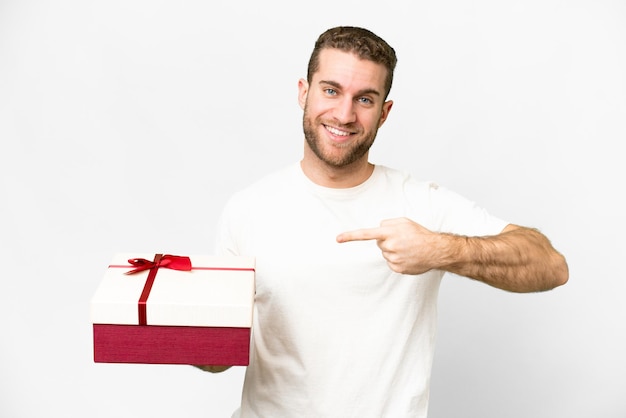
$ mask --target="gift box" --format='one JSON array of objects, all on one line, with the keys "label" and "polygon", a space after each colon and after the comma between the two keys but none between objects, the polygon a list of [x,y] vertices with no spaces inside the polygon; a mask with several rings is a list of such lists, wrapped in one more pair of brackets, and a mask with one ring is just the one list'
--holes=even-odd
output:
[{"label": "gift box", "polygon": [[94,361],[104,363],[188,364],[195,365],[248,365],[255,285],[254,278],[255,259],[251,257],[198,255],[186,257],[158,254],[116,254],[113,259],[91,301],[91,318],[93,326]]}]

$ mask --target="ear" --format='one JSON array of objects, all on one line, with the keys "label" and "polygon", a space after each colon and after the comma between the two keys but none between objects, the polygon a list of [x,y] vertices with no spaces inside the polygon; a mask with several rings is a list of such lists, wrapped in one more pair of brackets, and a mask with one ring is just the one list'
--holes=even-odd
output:
[{"label": "ear", "polygon": [[393,105],[393,101],[389,101],[385,102],[382,107],[381,114],[379,121],[378,127],[382,126],[386,120]]},{"label": "ear", "polygon": [[298,82],[298,100],[300,107],[304,110],[309,87],[308,82],[304,79],[300,79]]}]

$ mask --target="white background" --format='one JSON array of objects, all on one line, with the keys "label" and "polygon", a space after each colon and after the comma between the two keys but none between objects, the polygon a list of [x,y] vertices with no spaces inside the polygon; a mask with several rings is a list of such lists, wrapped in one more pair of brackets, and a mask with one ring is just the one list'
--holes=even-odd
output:
[{"label": "white background", "polygon": [[371,161],[405,169],[458,191],[511,222],[540,228],[569,260],[570,282],[564,287],[542,294],[513,295],[461,277],[446,277],[440,295],[440,327],[432,381],[431,418],[625,418],[626,412],[626,315],[624,272],[625,245],[623,144],[626,139],[626,4],[621,0],[431,1],[322,1],[303,3],[281,1],[36,1],[0,0],[0,417],[126,418],[131,417],[229,417],[239,399],[243,368],[212,376],[187,366],[93,364],[89,302],[112,255],[117,252],[212,253],[216,218],[229,195],[258,177],[299,159],[302,151],[301,117],[296,88],[318,33],[338,24],[367,26],[396,48],[400,60],[391,96],[395,105],[373,148]]}]

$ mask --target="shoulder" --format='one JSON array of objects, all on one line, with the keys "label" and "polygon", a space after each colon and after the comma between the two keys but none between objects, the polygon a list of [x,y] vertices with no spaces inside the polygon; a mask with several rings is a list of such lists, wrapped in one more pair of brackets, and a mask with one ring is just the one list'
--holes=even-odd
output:
[{"label": "shoulder", "polygon": [[250,204],[258,205],[273,200],[290,191],[298,180],[296,164],[291,164],[261,177],[243,188],[234,192],[227,201],[226,207],[230,209],[243,206],[248,208]]},{"label": "shoulder", "polygon": [[501,230],[503,224],[502,221],[492,216],[474,201],[459,193],[433,181],[418,179],[409,172],[383,166],[379,168],[380,176],[384,179],[382,184],[390,189],[394,189],[401,194],[407,208],[407,213],[413,218],[433,229],[438,231],[474,233],[487,230],[492,232]]},{"label": "shoulder", "polygon": [[493,215],[485,208],[480,205],[474,200],[456,191],[432,181],[419,180],[406,171],[391,169],[384,169],[386,175],[402,183],[404,197],[413,214],[425,222],[433,229],[439,231],[457,233],[465,235],[489,235],[499,233],[507,223],[503,220]]},{"label": "shoulder", "polygon": [[386,179],[390,187],[400,187],[407,201],[414,207],[418,207],[422,210],[440,211],[475,204],[460,194],[435,181],[431,180],[418,179],[410,171],[396,169],[382,166],[381,169],[382,174]]},{"label": "shoulder", "polygon": [[[419,179],[410,172],[406,170],[397,169],[382,165],[376,165],[379,179],[388,187],[399,188],[406,194],[414,195],[415,194],[421,194],[422,198],[429,195],[434,192],[437,192],[440,188],[438,184],[432,181]],[[440,189],[445,192],[445,187]]]}]

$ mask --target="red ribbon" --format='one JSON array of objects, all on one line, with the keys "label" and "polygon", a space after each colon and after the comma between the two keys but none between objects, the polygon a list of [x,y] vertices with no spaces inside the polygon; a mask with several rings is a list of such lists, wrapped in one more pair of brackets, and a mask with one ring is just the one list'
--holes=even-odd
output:
[{"label": "red ribbon", "polygon": [[169,255],[156,254],[153,261],[141,258],[129,259],[128,262],[136,268],[125,273],[126,274],[133,274],[150,269],[148,276],[138,303],[138,315],[139,325],[147,325],[147,312],[146,307],[148,298],[158,270],[160,267],[184,271],[188,271],[192,270],[191,261],[189,257]]},{"label": "red ribbon", "polygon": [[125,273],[126,274],[132,274],[149,269],[163,267],[176,270],[187,271],[192,270],[192,267],[190,258],[185,256],[166,255],[156,254],[154,261],[141,258],[129,259],[128,262],[136,268]]}]

